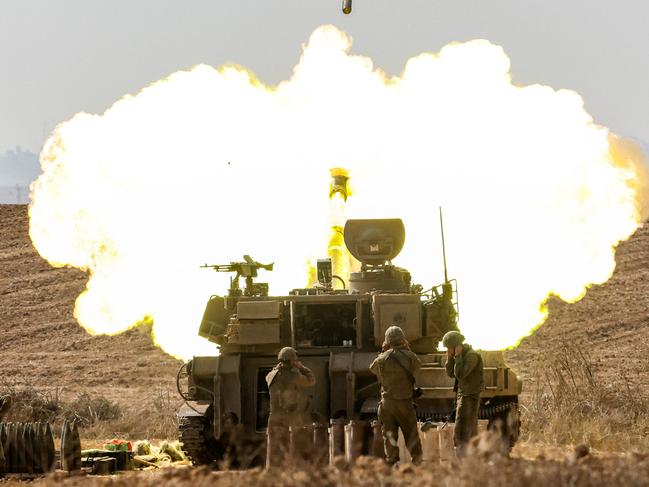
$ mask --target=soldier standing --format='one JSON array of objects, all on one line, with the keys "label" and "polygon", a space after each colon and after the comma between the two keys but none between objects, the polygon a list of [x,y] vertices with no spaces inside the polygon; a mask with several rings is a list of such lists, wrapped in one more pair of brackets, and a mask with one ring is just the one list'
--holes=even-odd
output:
[{"label": "soldier standing", "polygon": [[287,453],[290,440],[290,427],[302,427],[305,423],[305,414],[308,404],[303,388],[315,386],[315,377],[312,371],[300,362],[296,350],[290,347],[284,347],[278,354],[279,363],[267,374],[266,379],[269,388],[270,398],[270,412],[267,431],[267,466],[277,466],[281,465]]},{"label": "soldier standing", "polygon": [[370,370],[376,375],[381,385],[381,399],[378,410],[378,418],[382,425],[385,455],[387,463],[392,465],[399,461],[398,437],[398,429],[401,428],[407,447],[411,455],[413,463],[419,463],[422,458],[422,450],[417,425],[417,420],[413,401],[414,385],[414,372],[422,366],[418,357],[410,350],[403,331],[399,326],[390,326],[385,333],[385,341],[383,345],[383,350],[370,366]]},{"label": "soldier standing", "polygon": [[469,345],[464,342],[464,336],[456,331],[450,331],[444,335],[442,342],[447,351],[446,373],[455,380],[454,389],[457,395],[454,441],[457,456],[463,456],[467,445],[470,439],[477,434],[478,412],[480,401],[480,394],[484,386],[483,367],[482,357]]}]

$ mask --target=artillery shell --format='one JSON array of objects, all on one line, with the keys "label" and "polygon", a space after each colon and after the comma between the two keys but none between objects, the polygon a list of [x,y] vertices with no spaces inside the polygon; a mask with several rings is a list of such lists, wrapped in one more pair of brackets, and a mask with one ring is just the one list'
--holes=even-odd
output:
[{"label": "artillery shell", "polygon": [[313,423],[313,443],[315,462],[319,465],[326,465],[328,458],[329,435],[327,425],[320,423]]},{"label": "artillery shell", "polygon": [[26,456],[25,451],[24,432],[24,428],[22,423],[15,423],[15,442],[17,453],[17,461],[14,472],[19,473],[26,473]]},{"label": "artillery shell", "polygon": [[4,430],[4,426],[1,422],[0,425],[0,476],[6,472],[6,460],[4,452],[4,447],[5,441],[3,440]]},{"label": "artillery shell", "polygon": [[31,424],[32,432],[32,442],[33,464],[34,473],[43,473],[42,462],[42,458],[41,437],[42,433],[41,426],[41,422],[37,422]]},{"label": "artillery shell", "polygon": [[72,470],[81,470],[81,444],[77,421],[73,421],[71,430],[72,436],[72,448],[71,452],[72,458]]},{"label": "artillery shell", "polygon": [[362,420],[352,420],[344,427],[345,437],[345,456],[348,463],[352,463],[360,456],[364,454],[367,449],[368,423]]},{"label": "artillery shell", "polygon": [[7,447],[8,455],[8,472],[18,472],[18,461],[17,434],[17,426],[14,422],[7,425],[7,441],[8,449]]},{"label": "artillery shell", "polygon": [[0,467],[0,474],[8,472],[8,464],[9,460],[8,455],[8,445],[7,436],[6,423],[0,423],[0,449],[2,449],[2,463]]},{"label": "artillery shell", "polygon": [[374,457],[379,458],[385,458],[384,443],[382,433],[382,425],[377,419],[371,422],[372,437],[369,450],[369,454]]},{"label": "artillery shell", "polygon": [[55,470],[56,467],[55,462],[55,444],[52,429],[49,423],[45,423],[45,438],[44,438],[46,454],[45,472],[49,472]]},{"label": "artillery shell", "polygon": [[345,449],[345,421],[342,417],[338,419],[333,419],[330,421],[329,436],[329,457],[330,463],[331,465],[335,457],[344,455]]},{"label": "artillery shell", "polygon": [[24,472],[30,474],[34,473],[33,468],[33,460],[32,437],[32,432],[31,423],[23,423],[22,428],[22,440],[24,451]]},{"label": "artillery shell", "polygon": [[71,471],[69,459],[70,455],[69,454],[71,438],[70,439],[71,434],[68,421],[65,420],[62,427],[61,439],[60,456],[60,466],[61,470],[67,471]]}]

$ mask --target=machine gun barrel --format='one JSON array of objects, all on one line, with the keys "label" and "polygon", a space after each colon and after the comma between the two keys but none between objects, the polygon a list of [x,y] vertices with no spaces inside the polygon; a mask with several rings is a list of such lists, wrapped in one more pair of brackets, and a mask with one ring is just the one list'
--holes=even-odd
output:
[{"label": "machine gun barrel", "polygon": [[213,269],[217,272],[232,272],[236,271],[236,269],[233,264],[207,264],[207,263],[199,267],[204,268],[209,268]]},{"label": "machine gun barrel", "polygon": [[269,271],[273,270],[274,263],[264,264],[258,262],[254,260],[248,255],[244,255],[244,262],[232,262],[229,264],[205,264],[199,267],[213,269],[217,272],[236,272],[235,276],[230,278],[230,285],[229,294],[232,296],[237,296],[241,294],[239,286],[239,278],[244,276],[246,283],[244,292],[246,296],[263,295],[267,295],[268,289],[268,284],[264,283],[254,283],[252,278],[256,278],[258,270],[261,269]]},{"label": "machine gun barrel", "polygon": [[244,262],[230,262],[230,264],[205,264],[199,267],[204,268],[209,268],[213,269],[217,272],[236,272],[239,276],[252,277],[257,277],[257,270],[261,269],[269,271],[273,270],[274,263],[264,264],[258,262],[254,260],[248,255],[244,255]]}]

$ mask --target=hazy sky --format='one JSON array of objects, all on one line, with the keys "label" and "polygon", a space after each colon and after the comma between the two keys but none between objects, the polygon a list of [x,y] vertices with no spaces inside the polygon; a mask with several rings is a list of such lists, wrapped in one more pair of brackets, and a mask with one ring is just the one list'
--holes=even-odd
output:
[{"label": "hazy sky", "polygon": [[539,83],[579,91],[595,119],[621,134],[649,141],[649,0],[354,0],[354,14],[344,17],[336,0],[0,0],[0,153],[17,145],[38,152],[44,135],[57,123],[80,111],[102,112],[121,96],[173,72],[200,63],[216,65],[232,61],[252,69],[264,82],[275,83],[288,77],[298,59],[302,45],[317,26],[329,23],[339,26],[354,38],[353,52],[371,56],[376,64],[392,74],[400,73],[407,58],[424,51],[436,51],[449,42],[483,38],[502,45],[511,57],[514,80],[522,84]]}]

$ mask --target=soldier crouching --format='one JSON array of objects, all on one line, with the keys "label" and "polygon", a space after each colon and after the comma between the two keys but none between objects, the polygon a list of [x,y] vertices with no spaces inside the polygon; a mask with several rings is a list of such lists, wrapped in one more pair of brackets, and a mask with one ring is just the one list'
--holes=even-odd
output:
[{"label": "soldier crouching", "polygon": [[383,351],[371,364],[370,369],[377,377],[381,385],[381,399],[378,410],[378,418],[382,425],[385,455],[387,463],[392,465],[399,462],[398,431],[401,427],[406,445],[411,455],[413,463],[420,463],[422,458],[422,449],[418,433],[416,413],[413,401],[414,387],[414,372],[422,366],[418,357],[410,350],[403,331],[400,327],[392,326],[386,330]]},{"label": "soldier crouching", "polygon": [[286,458],[289,448],[291,427],[302,427],[305,423],[305,414],[308,407],[308,403],[303,388],[315,386],[315,377],[312,371],[299,362],[297,353],[292,347],[284,347],[278,354],[279,363],[267,374],[266,379],[269,388],[270,398],[270,412],[267,430],[267,467],[282,465]]},{"label": "soldier crouching", "polygon": [[484,386],[483,365],[482,357],[469,345],[464,342],[464,336],[456,331],[451,331],[444,335],[442,342],[447,349],[447,356],[446,371],[448,376],[455,379],[455,384],[454,388],[457,394],[456,412],[454,436],[454,443],[457,457],[463,457],[470,438],[477,435],[480,394]]}]

